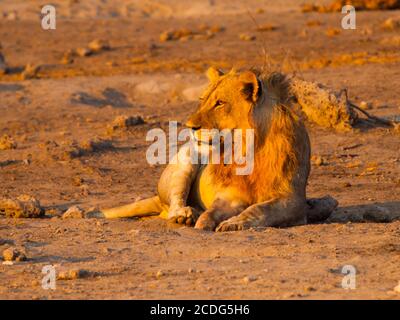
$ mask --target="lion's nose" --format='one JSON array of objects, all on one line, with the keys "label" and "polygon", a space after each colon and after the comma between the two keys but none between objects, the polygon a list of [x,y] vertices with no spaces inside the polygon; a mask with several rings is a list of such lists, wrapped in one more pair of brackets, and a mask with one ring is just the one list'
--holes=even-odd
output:
[{"label": "lion's nose", "polygon": [[195,131],[199,130],[200,128],[201,130],[201,126],[198,125],[194,123],[190,120],[186,123],[186,125],[187,127]]}]

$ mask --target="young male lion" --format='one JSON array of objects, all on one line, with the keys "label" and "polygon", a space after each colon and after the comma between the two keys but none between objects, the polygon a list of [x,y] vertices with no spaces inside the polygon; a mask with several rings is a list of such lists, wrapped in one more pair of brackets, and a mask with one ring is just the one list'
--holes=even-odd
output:
[{"label": "young male lion", "polygon": [[[254,129],[254,166],[252,172],[247,175],[236,175],[237,164],[211,164],[196,164],[179,160],[174,164],[169,164],[163,172],[158,184],[158,195],[154,197],[116,208],[101,211],[102,217],[111,218],[156,215],[189,225],[195,222],[195,228],[220,231],[242,230],[252,227],[277,227],[298,225],[326,219],[337,206],[337,201],[328,196],[320,199],[306,199],[306,186],[310,168],[310,144],[308,134],[301,120],[289,109],[288,88],[287,80],[282,74],[274,73],[261,77],[251,71],[239,73],[232,71],[225,74],[212,67],[207,72],[210,83],[202,96],[199,108],[190,118],[186,125],[193,130],[194,140],[203,146],[209,146],[209,140],[202,141],[201,129],[238,130]],[[177,155],[180,160],[188,156],[188,149],[182,148]]]}]

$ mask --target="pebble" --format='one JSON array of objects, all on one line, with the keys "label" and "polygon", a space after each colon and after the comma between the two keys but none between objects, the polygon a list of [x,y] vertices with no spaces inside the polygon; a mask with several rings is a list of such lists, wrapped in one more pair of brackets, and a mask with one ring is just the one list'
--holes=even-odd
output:
[{"label": "pebble", "polygon": [[368,103],[364,101],[363,100],[360,104],[360,108],[364,110],[369,110],[373,108],[373,107],[372,103]]},{"label": "pebble", "polygon": [[257,38],[255,37],[257,36],[248,34],[242,33],[240,34],[239,35],[239,39],[245,41],[253,41]]},{"label": "pebble", "polygon": [[18,261],[23,261],[27,260],[27,258],[25,254],[19,250],[15,248],[9,248],[3,251],[3,257],[4,261],[15,261],[20,262]]},{"label": "pebble", "polygon": [[86,48],[80,48],[76,49],[77,56],[78,55],[82,57],[86,57],[89,56],[93,53],[90,49]]},{"label": "pebble", "polygon": [[86,278],[90,275],[90,272],[86,270],[80,269],[72,269],[74,270],[63,271],[59,272],[58,276],[57,277],[58,280],[73,280],[77,279]]},{"label": "pebble", "polygon": [[40,66],[36,65],[28,64],[25,67],[25,68],[21,75],[23,80],[34,79],[32,78],[37,78],[38,73],[40,69]]},{"label": "pebble", "polygon": [[105,50],[109,50],[110,48],[109,42],[102,40],[97,39],[92,41],[88,44],[88,47],[91,51],[96,52],[102,51]]},{"label": "pebble", "polygon": [[72,206],[62,215],[62,219],[78,218],[79,219],[84,218],[84,210],[78,206]]},{"label": "pebble", "polygon": [[324,161],[322,157],[320,156],[313,156],[312,158],[313,162],[316,166],[320,166],[324,164]]},{"label": "pebble", "polygon": [[258,279],[254,276],[247,276],[243,278],[243,282],[246,284],[250,283],[251,282],[255,281]]}]

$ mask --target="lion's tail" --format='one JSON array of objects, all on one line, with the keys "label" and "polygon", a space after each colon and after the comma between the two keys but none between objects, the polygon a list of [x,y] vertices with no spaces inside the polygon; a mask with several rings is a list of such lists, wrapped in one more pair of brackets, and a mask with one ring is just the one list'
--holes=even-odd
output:
[{"label": "lion's tail", "polygon": [[113,218],[141,217],[151,216],[158,215],[163,212],[163,207],[160,200],[158,196],[153,197],[137,201],[133,203],[126,205],[118,207],[107,209],[101,210],[102,215],[106,218],[112,219]]},{"label": "lion's tail", "polygon": [[334,197],[328,196],[320,198],[315,198],[307,199],[308,208],[307,215],[307,219],[308,223],[311,223],[323,221],[329,218],[329,217],[338,205],[338,201],[333,198]]}]

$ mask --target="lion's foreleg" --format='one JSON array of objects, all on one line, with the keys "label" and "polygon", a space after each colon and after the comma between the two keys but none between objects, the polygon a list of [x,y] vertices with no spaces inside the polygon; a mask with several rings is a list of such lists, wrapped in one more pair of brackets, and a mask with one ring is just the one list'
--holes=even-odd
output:
[{"label": "lion's foreleg", "polygon": [[235,205],[229,202],[225,201],[220,198],[213,203],[211,207],[201,214],[196,223],[194,228],[213,231],[221,222],[237,215],[241,213],[246,206],[240,205]]},{"label": "lion's foreleg", "polygon": [[182,147],[173,162],[167,166],[160,179],[158,186],[158,191],[161,201],[166,204],[169,208],[168,212],[161,217],[171,219],[176,222],[190,224],[194,223],[197,218],[198,214],[196,210],[190,207],[186,206],[187,199],[193,182],[198,172],[199,166],[198,164],[193,164],[190,158],[189,148]]},{"label": "lion's foreleg", "polygon": [[216,230],[217,231],[229,231],[244,230],[253,227],[277,227],[297,225],[306,223],[306,208],[302,201],[298,201],[291,199],[278,199],[252,205],[238,215],[220,223]]}]

